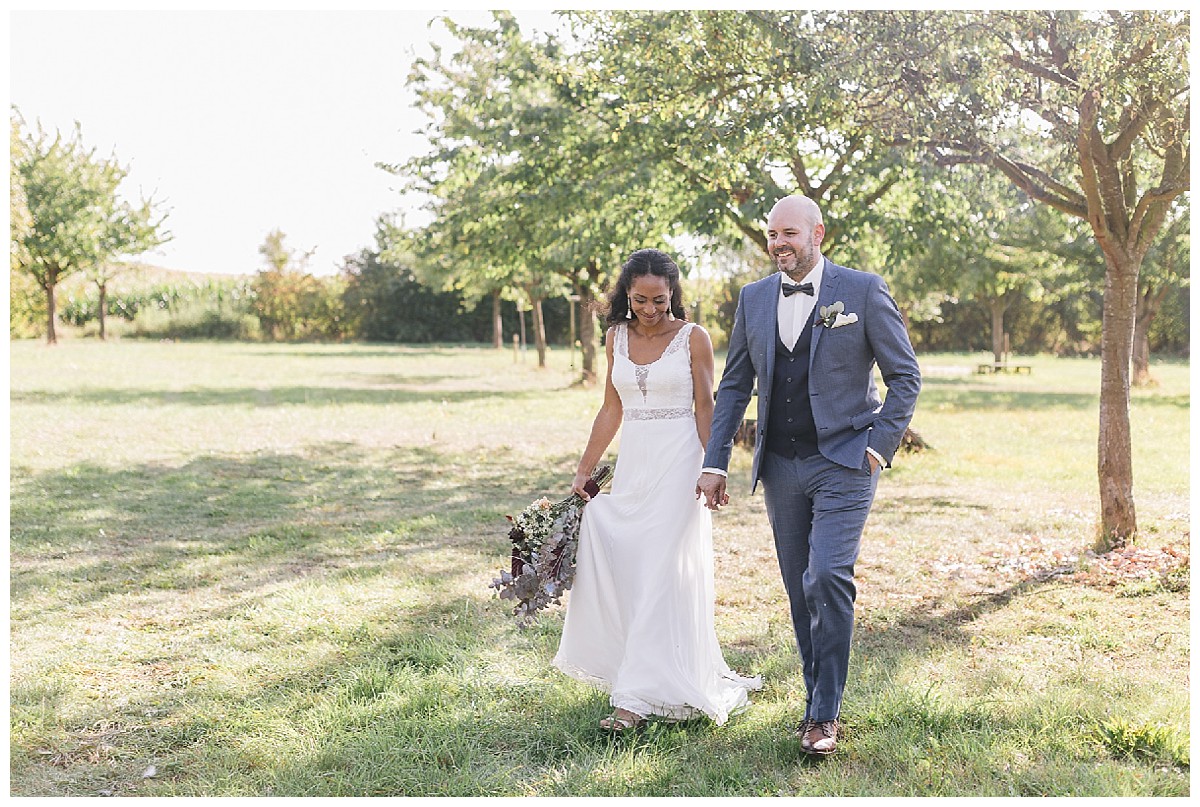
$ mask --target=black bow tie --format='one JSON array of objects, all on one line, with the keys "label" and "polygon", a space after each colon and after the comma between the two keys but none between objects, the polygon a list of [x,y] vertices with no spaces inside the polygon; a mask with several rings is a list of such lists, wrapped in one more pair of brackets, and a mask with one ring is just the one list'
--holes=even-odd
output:
[{"label": "black bow tie", "polygon": [[794,294],[799,292],[812,296],[814,295],[814,289],[812,283],[804,283],[797,285],[782,283],[782,290],[784,297],[789,297]]}]

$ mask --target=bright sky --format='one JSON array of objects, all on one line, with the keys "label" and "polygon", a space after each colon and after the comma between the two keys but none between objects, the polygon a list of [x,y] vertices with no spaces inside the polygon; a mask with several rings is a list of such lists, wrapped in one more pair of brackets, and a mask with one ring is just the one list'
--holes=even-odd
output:
[{"label": "bright sky", "polygon": [[[450,47],[455,40],[432,18],[444,14],[469,24],[489,24],[486,11],[45,11],[19,10],[9,13],[10,99],[30,125],[69,132],[78,120],[85,143],[131,167],[123,195],[136,201],[142,193],[163,200],[169,213],[166,226],[175,239],[139,260],[173,269],[200,272],[250,273],[261,267],[258,249],[269,230],[281,228],[293,250],[316,250],[309,267],[317,274],[335,273],[344,256],[374,245],[375,221],[382,212],[416,209],[421,200],[401,195],[398,178],[374,166],[377,161],[400,163],[429,149],[423,137],[413,133],[427,122],[404,85],[414,59],[432,54],[431,41]],[[525,31],[555,29],[557,18],[546,11],[516,13]],[[424,223],[426,214],[411,212],[406,219],[410,224]]]}]

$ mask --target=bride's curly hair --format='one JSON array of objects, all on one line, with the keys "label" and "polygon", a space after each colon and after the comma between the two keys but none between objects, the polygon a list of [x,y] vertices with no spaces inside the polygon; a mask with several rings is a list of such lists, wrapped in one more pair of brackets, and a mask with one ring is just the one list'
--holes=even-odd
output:
[{"label": "bride's curly hair", "polygon": [[607,296],[608,306],[605,321],[610,325],[625,321],[630,308],[629,293],[630,286],[635,278],[647,275],[652,275],[664,278],[668,281],[670,292],[670,310],[676,319],[687,321],[687,315],[682,302],[682,291],[679,268],[671,257],[662,251],[650,247],[633,252],[622,266],[622,270],[614,287]]}]

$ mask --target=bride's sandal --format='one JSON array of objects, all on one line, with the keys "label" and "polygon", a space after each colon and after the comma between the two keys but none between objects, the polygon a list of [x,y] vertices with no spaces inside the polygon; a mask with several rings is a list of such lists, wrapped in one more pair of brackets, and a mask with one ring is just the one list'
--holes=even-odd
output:
[{"label": "bride's sandal", "polygon": [[[646,723],[646,718],[623,709],[619,709],[601,720],[599,725],[601,729],[615,734],[619,734],[627,731],[642,728]],[[622,712],[629,717],[622,716]]]}]

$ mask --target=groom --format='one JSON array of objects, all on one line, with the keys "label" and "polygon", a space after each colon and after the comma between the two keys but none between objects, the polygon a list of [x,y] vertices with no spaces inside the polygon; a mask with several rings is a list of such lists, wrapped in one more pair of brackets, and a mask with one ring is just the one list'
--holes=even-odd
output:
[{"label": "groom", "polygon": [[[742,288],[697,493],[713,511],[729,501],[726,475],[734,437],[756,385],[758,390],[757,433],[751,476],[751,492],[763,481],[766,508],[788,597],[807,690],[806,715],[797,731],[804,753],[825,756],[837,750],[840,709],[848,668],[856,591],[853,575],[863,529],[875,492],[881,466],[888,466],[911,419],[921,383],[918,365],[900,313],[881,276],[834,265],[818,251],[825,232],[819,207],[805,196],[788,196],[774,206],[767,219],[768,252],[779,272]],[[876,364],[888,389],[882,403],[873,377]]]}]

